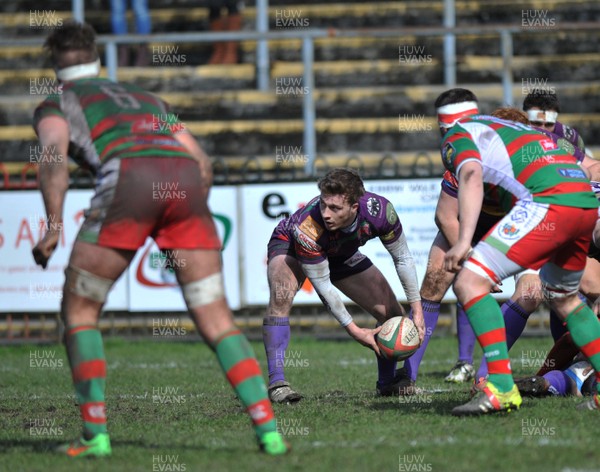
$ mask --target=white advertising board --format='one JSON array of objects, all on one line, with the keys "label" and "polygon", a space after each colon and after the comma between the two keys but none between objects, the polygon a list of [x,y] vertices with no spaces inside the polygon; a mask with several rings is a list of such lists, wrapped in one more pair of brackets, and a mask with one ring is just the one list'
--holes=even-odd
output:
[{"label": "white advertising board", "polygon": [[[46,225],[46,216],[40,191],[0,192],[0,311],[11,311],[20,312],[29,311],[52,312],[59,311],[64,280],[64,273],[72,246],[83,218],[83,210],[87,208],[93,192],[89,190],[69,190],[67,194],[64,207],[62,237],[45,270],[35,264],[31,251],[44,233]],[[105,310],[127,310],[127,294],[126,277],[122,276],[114,286],[109,295]]]}]

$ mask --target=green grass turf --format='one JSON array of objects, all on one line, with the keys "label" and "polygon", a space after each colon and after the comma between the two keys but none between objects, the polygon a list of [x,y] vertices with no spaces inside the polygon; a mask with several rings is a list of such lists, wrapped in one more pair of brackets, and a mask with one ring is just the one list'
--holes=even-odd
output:
[{"label": "green grass turf", "polygon": [[[288,380],[307,397],[297,405],[275,405],[280,428],[294,448],[287,457],[266,457],[259,452],[248,420],[221,373],[211,351],[203,344],[110,340],[105,343],[108,363],[107,395],[109,426],[114,456],[100,460],[74,460],[52,453],[52,447],[79,436],[80,423],[63,346],[27,346],[0,348],[0,470],[13,471],[187,471],[432,471],[588,471],[600,469],[600,448],[598,444],[600,413],[579,411],[574,408],[581,400],[570,398],[525,399],[519,412],[479,418],[453,418],[450,409],[468,399],[467,386],[446,384],[443,379],[456,360],[455,338],[433,338],[423,365],[419,384],[429,392],[406,401],[375,397],[376,364],[373,354],[356,343],[292,339],[287,361]],[[550,338],[521,339],[510,353],[516,374],[532,372],[551,344]],[[41,365],[54,363],[55,367],[32,367],[32,356],[46,359],[55,354],[54,362],[36,362]],[[261,343],[253,344],[265,371],[265,356]]]}]

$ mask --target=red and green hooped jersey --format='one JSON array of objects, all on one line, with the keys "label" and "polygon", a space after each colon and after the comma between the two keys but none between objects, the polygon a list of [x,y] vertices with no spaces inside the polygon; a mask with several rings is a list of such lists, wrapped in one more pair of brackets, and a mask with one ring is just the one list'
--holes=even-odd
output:
[{"label": "red and green hooped jersey", "polygon": [[175,114],[170,112],[165,102],[135,85],[114,82],[101,78],[88,78],[65,83],[60,93],[48,96],[35,110],[34,119],[34,129],[40,120],[48,116],[60,116],[68,122],[70,133],[69,155],[81,165],[96,171],[106,161],[113,158],[158,157],[178,157],[193,158],[173,136],[184,128]]},{"label": "red and green hooped jersey", "polygon": [[591,190],[590,183],[574,157],[566,153],[549,137],[525,125],[488,116],[478,115],[463,119],[445,135],[442,145],[442,158],[446,169],[458,176],[461,166],[467,161],[477,161],[482,164],[484,184],[496,186],[501,206],[505,211],[509,211],[517,200],[532,200],[537,202],[584,208],[595,208],[599,206],[598,201]]}]

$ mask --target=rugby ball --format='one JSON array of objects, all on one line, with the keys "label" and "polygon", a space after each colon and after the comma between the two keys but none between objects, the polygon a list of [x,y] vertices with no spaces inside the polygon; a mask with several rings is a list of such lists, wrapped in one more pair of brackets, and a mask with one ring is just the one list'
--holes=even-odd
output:
[{"label": "rugby ball", "polygon": [[411,319],[405,316],[398,316],[390,319],[385,322],[377,336],[376,341],[382,356],[387,359],[394,360],[403,360],[411,356],[420,347],[420,342],[417,328]]}]

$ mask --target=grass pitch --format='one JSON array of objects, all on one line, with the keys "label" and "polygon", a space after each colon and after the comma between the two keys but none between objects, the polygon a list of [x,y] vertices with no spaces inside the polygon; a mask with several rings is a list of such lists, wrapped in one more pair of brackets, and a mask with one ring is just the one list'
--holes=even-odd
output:
[{"label": "grass pitch", "polygon": [[[375,397],[376,365],[374,354],[356,343],[292,339],[285,363],[288,380],[307,397],[296,405],[275,405],[279,428],[293,446],[293,452],[285,457],[269,458],[259,453],[250,424],[221,372],[211,351],[203,344],[108,340],[105,346],[108,364],[107,407],[114,456],[109,458],[72,460],[51,452],[54,447],[80,435],[80,422],[64,349],[61,345],[0,348],[0,470],[13,471],[254,471],[452,471],[558,471],[567,472],[600,470],[600,448],[598,444],[599,413],[575,410],[581,399],[565,398],[526,399],[518,412],[479,418],[454,418],[449,414],[452,407],[468,400],[468,386],[447,384],[442,380],[456,361],[456,338],[433,338],[424,361],[418,384],[427,390],[423,394],[404,399]],[[534,372],[551,344],[550,338],[521,339],[511,351],[512,366],[517,374]],[[252,343],[264,370],[266,365],[262,343]]]}]

